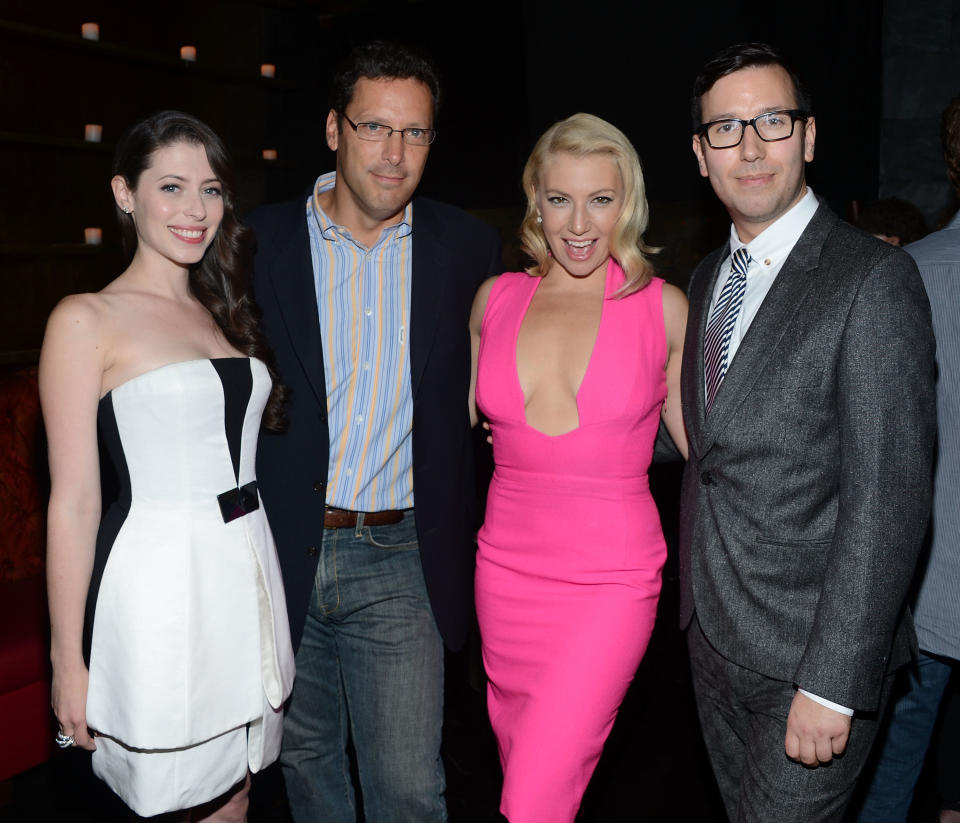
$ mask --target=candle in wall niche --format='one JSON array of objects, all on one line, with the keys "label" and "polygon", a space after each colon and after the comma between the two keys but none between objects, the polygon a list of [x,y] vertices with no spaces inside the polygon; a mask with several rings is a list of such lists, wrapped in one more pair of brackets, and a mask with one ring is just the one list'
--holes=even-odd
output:
[{"label": "candle in wall niche", "polygon": [[263,159],[267,161],[276,161],[278,158],[278,153],[276,149],[262,149],[262,155]]},{"label": "candle in wall niche", "polygon": [[260,73],[262,77],[267,78],[275,78],[276,68],[275,64],[263,63],[260,67]]},{"label": "candle in wall niche", "polygon": [[197,58],[197,50],[195,46],[189,45],[185,45],[180,47],[180,55],[182,60],[186,62],[195,62]]},{"label": "candle in wall niche", "polygon": [[85,127],[84,138],[86,142],[98,143],[101,142],[102,136],[102,126],[98,124],[86,124]]},{"label": "candle in wall niche", "polygon": [[86,245],[100,245],[102,242],[102,229],[98,227],[89,227],[84,229],[84,241]]},{"label": "candle in wall niche", "polygon": [[88,22],[81,25],[81,30],[82,38],[84,39],[97,41],[99,38],[100,32],[98,23]]}]

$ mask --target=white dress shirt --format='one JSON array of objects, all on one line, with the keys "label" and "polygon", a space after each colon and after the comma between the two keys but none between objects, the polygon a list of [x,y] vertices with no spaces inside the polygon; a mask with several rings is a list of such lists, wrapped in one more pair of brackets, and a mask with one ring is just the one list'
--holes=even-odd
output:
[{"label": "white dress shirt", "polygon": [[731,271],[731,255],[745,245],[751,259],[748,269],[744,296],[740,312],[733,330],[728,351],[728,364],[732,362],[742,340],[786,259],[813,216],[819,204],[809,186],[802,198],[788,211],[746,245],[741,241],[735,227],[731,224],[730,235],[730,255],[724,260],[715,287],[710,306],[711,314]]}]

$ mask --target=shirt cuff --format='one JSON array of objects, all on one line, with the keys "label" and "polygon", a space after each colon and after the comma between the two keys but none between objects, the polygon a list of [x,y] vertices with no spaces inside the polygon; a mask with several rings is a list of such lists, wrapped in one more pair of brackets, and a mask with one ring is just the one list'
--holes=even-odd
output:
[{"label": "shirt cuff", "polygon": [[798,688],[798,692],[803,694],[812,700],[832,710],[847,716],[853,716],[854,710],[813,694],[803,689]]}]

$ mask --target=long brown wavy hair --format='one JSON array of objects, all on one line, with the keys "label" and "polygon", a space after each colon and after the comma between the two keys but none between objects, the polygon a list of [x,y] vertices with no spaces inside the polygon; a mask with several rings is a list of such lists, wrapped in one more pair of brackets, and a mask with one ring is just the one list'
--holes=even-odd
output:
[{"label": "long brown wavy hair", "polygon": [[[263,426],[273,431],[282,431],[285,426],[286,387],[278,380],[273,355],[260,328],[260,313],[250,293],[253,236],[251,230],[240,223],[235,211],[236,191],[232,164],[224,144],[214,131],[192,115],[174,110],[165,110],[151,115],[132,126],[121,138],[115,151],[113,173],[123,177],[131,191],[136,189],[141,175],[150,165],[156,150],[176,143],[185,142],[203,146],[210,166],[221,185],[224,210],[220,226],[202,259],[190,269],[188,280],[191,293],[211,314],[227,341],[235,348],[250,357],[256,357],[267,365],[274,383],[263,415]],[[138,242],[134,218],[116,206],[125,255],[132,260]]]}]

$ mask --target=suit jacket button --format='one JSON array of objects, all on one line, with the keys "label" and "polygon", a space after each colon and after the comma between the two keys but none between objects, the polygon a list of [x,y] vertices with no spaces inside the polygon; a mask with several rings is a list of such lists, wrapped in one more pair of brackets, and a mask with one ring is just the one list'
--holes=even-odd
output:
[{"label": "suit jacket button", "polygon": [[324,487],[324,482],[318,481],[313,484],[313,489],[315,492],[319,492],[323,491]]},{"label": "suit jacket button", "polygon": [[703,471],[701,475],[701,483],[706,486],[715,484],[715,481],[711,472],[709,471]]},{"label": "suit jacket button", "polygon": [[313,557],[317,556],[317,550],[316,546],[309,546],[306,551],[309,557]]}]

